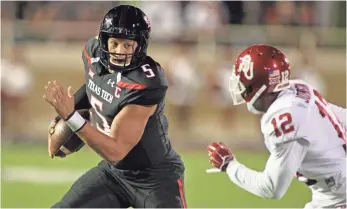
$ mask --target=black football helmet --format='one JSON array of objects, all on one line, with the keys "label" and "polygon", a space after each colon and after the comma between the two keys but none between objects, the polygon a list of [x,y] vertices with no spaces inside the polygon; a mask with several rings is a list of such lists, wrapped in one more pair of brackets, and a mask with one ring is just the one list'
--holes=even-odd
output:
[{"label": "black football helmet", "polygon": [[[100,54],[100,61],[105,67],[115,71],[131,70],[137,67],[141,64],[147,53],[147,48],[149,43],[150,33],[151,28],[150,23],[147,17],[142,10],[136,7],[129,5],[120,5],[109,10],[102,20],[99,32]],[[110,37],[117,38],[128,39],[136,41],[138,45],[133,54],[131,55],[132,57],[131,61],[129,65],[119,66],[115,65],[110,62],[110,54],[115,55],[123,55],[125,54],[111,53],[108,50],[108,40]],[[124,56],[130,56],[129,54]]]}]

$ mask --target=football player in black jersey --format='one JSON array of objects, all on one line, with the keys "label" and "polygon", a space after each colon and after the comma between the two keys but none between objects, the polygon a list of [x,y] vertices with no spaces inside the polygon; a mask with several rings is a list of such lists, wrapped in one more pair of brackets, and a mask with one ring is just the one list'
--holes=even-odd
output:
[{"label": "football player in black jersey", "polygon": [[[84,64],[86,83],[74,95],[70,86],[66,91],[57,81],[47,83],[44,99],[53,106],[58,114],[56,122],[61,119],[65,120],[67,124],[74,131],[96,152],[104,159],[98,165],[87,172],[75,182],[67,193],[52,207],[69,208],[85,208],[96,207],[100,208],[147,207],[166,207],[175,208],[186,207],[184,191],[184,165],[179,156],[173,149],[168,138],[168,122],[164,114],[164,100],[168,84],[164,71],[159,64],[147,55],[151,27],[147,17],[140,9],[129,5],[120,5],[110,10],[103,18],[98,36],[87,41],[82,53],[82,57]],[[91,123],[85,121],[76,110],[91,108]],[[50,152],[51,157],[55,153]],[[54,123],[50,128],[54,128]]]}]

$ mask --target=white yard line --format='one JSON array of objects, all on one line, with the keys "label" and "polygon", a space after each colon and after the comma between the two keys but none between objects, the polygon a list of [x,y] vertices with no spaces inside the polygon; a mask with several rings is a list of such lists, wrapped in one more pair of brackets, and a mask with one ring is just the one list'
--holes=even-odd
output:
[{"label": "white yard line", "polygon": [[7,166],[2,168],[1,179],[5,182],[19,182],[34,183],[55,184],[66,183],[70,183],[74,181],[82,175],[82,174],[88,170],[59,169],[37,167],[31,166]]}]

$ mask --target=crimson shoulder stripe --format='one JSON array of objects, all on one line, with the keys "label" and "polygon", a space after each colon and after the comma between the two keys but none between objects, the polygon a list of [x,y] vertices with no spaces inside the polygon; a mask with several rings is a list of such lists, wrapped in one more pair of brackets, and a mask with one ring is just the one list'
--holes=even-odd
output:
[{"label": "crimson shoulder stripe", "polygon": [[117,84],[117,86],[121,87],[122,88],[134,89],[139,90],[145,89],[146,87],[145,85],[136,83],[128,83],[123,81],[119,81]]},{"label": "crimson shoulder stripe", "polygon": [[86,58],[89,64],[91,64],[91,58],[88,54],[86,48],[86,46],[85,46],[83,51],[84,55]]}]

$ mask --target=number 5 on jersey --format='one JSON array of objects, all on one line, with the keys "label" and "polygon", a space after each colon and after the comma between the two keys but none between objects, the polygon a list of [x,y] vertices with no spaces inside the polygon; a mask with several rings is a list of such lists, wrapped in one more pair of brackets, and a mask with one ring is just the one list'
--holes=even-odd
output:
[{"label": "number 5 on jersey", "polygon": [[95,97],[92,94],[91,97],[90,103],[98,117],[101,119],[102,123],[102,125],[99,125],[98,121],[96,124],[96,128],[100,131],[107,135],[109,135],[110,131],[110,127],[106,119],[100,112],[103,111],[103,102],[99,100]]},{"label": "number 5 on jersey", "polygon": [[151,78],[156,76],[155,75],[152,69],[151,69],[149,64],[144,64],[146,65],[142,65],[141,67],[143,71],[144,72],[145,72],[147,78]]},{"label": "number 5 on jersey", "polygon": [[275,133],[276,137],[279,137],[283,135],[284,134],[290,133],[290,132],[294,131],[294,126],[292,123],[292,117],[290,113],[284,113],[280,115],[273,118],[271,122],[273,126]]}]

